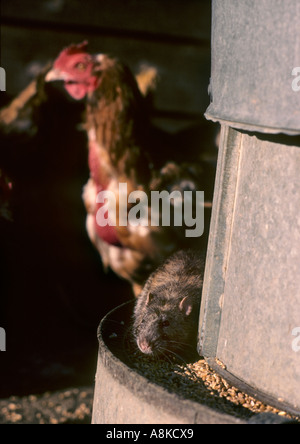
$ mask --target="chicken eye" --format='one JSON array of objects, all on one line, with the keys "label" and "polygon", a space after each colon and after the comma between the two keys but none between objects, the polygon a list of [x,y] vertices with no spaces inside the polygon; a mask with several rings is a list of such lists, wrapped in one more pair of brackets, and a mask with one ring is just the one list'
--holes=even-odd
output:
[{"label": "chicken eye", "polygon": [[86,64],[82,63],[84,62],[79,62],[79,63],[75,65],[75,68],[81,71],[87,70],[85,69],[87,68]]},{"label": "chicken eye", "polygon": [[167,320],[163,321],[161,325],[162,325],[163,328],[165,328],[169,326],[170,324],[171,323]]}]

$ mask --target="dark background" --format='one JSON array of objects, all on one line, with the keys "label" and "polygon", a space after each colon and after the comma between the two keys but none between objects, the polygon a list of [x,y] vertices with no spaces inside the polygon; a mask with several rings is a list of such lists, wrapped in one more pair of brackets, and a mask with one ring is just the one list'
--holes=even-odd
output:
[{"label": "dark background", "polygon": [[[80,121],[81,105],[70,101],[62,91],[52,91],[52,113],[42,109],[39,133],[32,139],[13,135],[9,137],[0,135],[0,161],[14,183],[11,202],[14,222],[0,221],[0,326],[7,330],[7,351],[0,354],[0,398],[79,385],[92,385],[96,368],[97,350],[96,330],[100,320],[108,311],[132,297],[131,288],[112,273],[104,273],[98,253],[93,248],[85,232],[85,211],[81,198],[82,188],[88,178],[86,139],[84,132],[73,129]],[[162,128],[174,133],[181,130],[184,144],[193,144],[196,149],[205,143],[203,132],[203,114],[209,102],[208,90],[210,67],[210,30],[211,4],[210,0],[41,0],[1,0],[1,65],[7,72],[7,92],[0,92],[0,106],[5,105],[25,87],[46,63],[54,59],[63,47],[89,39],[91,52],[108,52],[120,57],[136,72],[142,64],[154,65],[158,70],[160,79],[154,98],[153,121]]]}]

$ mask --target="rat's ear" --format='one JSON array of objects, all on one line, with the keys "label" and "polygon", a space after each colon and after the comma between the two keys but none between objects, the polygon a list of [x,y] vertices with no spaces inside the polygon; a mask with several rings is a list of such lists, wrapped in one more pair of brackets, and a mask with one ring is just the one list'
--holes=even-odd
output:
[{"label": "rat's ear", "polygon": [[150,291],[147,297],[146,305],[148,306],[151,302],[153,300],[154,296]]},{"label": "rat's ear", "polygon": [[180,311],[181,311],[187,316],[189,316],[191,314],[192,310],[192,304],[189,299],[188,296],[184,298],[180,301],[179,307]]}]

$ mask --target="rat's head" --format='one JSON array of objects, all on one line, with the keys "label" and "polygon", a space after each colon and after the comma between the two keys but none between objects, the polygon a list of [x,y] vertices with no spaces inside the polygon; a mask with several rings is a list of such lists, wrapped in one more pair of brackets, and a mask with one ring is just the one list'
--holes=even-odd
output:
[{"label": "rat's head", "polygon": [[95,58],[87,52],[88,41],[77,45],[72,45],[62,51],[54,63],[53,68],[47,75],[45,80],[48,82],[53,81],[63,81],[66,90],[74,99],[79,100],[83,99],[88,93],[93,91],[98,87],[99,81],[99,77],[95,74],[94,69],[96,62]]},{"label": "rat's head", "polygon": [[196,310],[189,296],[173,299],[165,298],[161,295],[155,294],[150,292],[145,299],[141,297],[137,303],[135,312],[134,333],[136,342],[138,347],[141,352],[147,355],[160,356],[166,355],[177,356],[183,356],[193,346],[192,342],[197,335],[197,321]]}]

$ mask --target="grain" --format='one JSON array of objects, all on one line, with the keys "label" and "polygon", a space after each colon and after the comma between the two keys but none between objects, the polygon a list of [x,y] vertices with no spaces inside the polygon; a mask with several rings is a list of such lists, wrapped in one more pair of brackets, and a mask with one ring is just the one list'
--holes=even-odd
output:
[{"label": "grain", "polygon": [[[190,363],[179,363],[168,357],[164,360],[145,356],[134,350],[131,350],[131,359],[133,368],[141,374],[153,382],[175,393],[180,397],[201,403],[224,413],[243,419],[248,419],[255,414],[264,413],[271,413],[288,418],[297,419],[269,405],[267,405],[243,392],[231,385],[223,378],[210,368],[206,361],[203,359]],[[222,368],[226,368],[223,363]]]},{"label": "grain", "polygon": [[83,387],[81,388],[75,388],[51,393],[47,392],[42,395],[30,395],[26,397],[11,397],[7,400],[0,400],[0,424],[91,424],[93,396],[93,387]]}]

